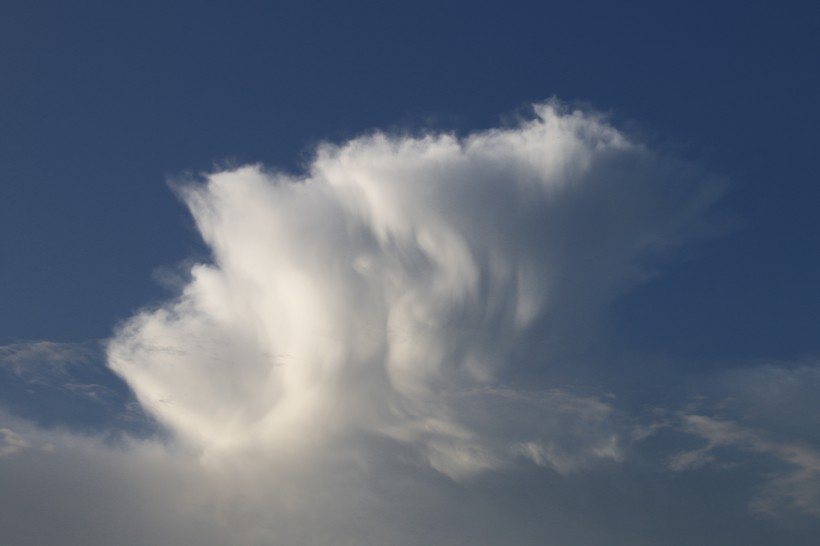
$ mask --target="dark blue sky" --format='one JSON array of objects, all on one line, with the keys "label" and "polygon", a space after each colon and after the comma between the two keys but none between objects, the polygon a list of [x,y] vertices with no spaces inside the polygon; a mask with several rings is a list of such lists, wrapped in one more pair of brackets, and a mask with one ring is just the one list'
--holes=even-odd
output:
[{"label": "dark blue sky", "polygon": [[8,1],[0,14],[0,57],[4,84],[0,90],[0,303],[0,342],[40,339],[63,341],[104,338],[139,306],[167,295],[152,278],[151,271],[203,251],[186,212],[166,185],[166,178],[230,163],[257,162],[297,170],[309,160],[313,144],[324,139],[339,141],[373,128],[469,130],[494,126],[501,117],[550,96],[613,113],[615,124],[729,177],[736,183],[725,203],[746,222],[742,230],[698,248],[696,258],[636,292],[621,304],[621,341],[629,348],[712,358],[797,357],[817,353],[820,300],[816,284],[820,274],[817,160],[820,31],[818,7],[810,3],[736,2],[672,3],[548,2],[137,2],[139,3]]}]

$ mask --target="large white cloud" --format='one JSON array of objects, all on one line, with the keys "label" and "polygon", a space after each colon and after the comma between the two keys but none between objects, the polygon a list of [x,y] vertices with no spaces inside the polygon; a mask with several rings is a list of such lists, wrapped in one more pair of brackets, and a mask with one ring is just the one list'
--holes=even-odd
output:
[{"label": "large white cloud", "polygon": [[[120,329],[108,348],[111,367],[133,387],[141,403],[176,435],[209,456],[246,448],[290,452],[296,457],[350,435],[373,434],[416,448],[429,465],[455,479],[500,466],[518,455],[565,469],[591,456],[618,459],[618,440],[599,425],[607,417],[603,401],[592,413],[582,404],[564,414],[579,427],[570,454],[554,443],[552,420],[525,416],[555,414],[554,398],[520,391],[511,398],[491,389],[509,369],[515,351],[535,328],[555,347],[580,330],[607,301],[653,272],[652,263],[658,252],[705,234],[708,213],[719,193],[720,181],[687,164],[661,157],[589,114],[561,112],[553,105],[540,105],[536,118],[514,127],[483,132],[461,139],[443,133],[414,138],[376,134],[335,146],[323,145],[304,176],[293,176],[250,166],[209,175],[204,183],[184,183],[179,189],[213,255],[213,263],[194,266],[190,281],[177,301],[140,314]],[[549,363],[550,350],[516,357],[520,365]],[[488,411],[481,423],[474,417],[500,401],[516,405],[516,412]]]},{"label": "large white cloud", "polygon": [[[616,384],[626,392],[606,393],[588,374],[618,361],[600,359],[573,376],[571,366],[595,340],[597,323],[611,301],[653,274],[669,254],[714,232],[713,209],[724,183],[696,166],[662,155],[616,130],[597,115],[544,104],[520,124],[459,138],[445,133],[414,137],[376,133],[338,145],[322,145],[303,174],[295,175],[248,166],[177,184],[212,255],[212,261],[193,266],[178,298],[143,311],[122,325],[108,344],[108,361],[166,433],[159,439],[83,436],[68,431],[48,430],[0,413],[0,515],[14,544],[337,544],[616,544],[771,543],[783,530],[768,520],[748,520],[749,475],[722,473],[717,480],[698,472],[714,468],[723,447],[788,462],[796,469],[777,483],[779,497],[814,514],[814,487],[794,489],[788,480],[817,474],[814,450],[784,447],[734,416],[657,409],[649,415],[632,413],[628,380]],[[6,350],[17,375],[25,374],[19,355],[56,346],[32,343]],[[730,379],[718,399],[743,391],[752,401],[758,381]],[[792,533],[793,543],[810,544],[810,527]],[[721,510],[703,509],[706,497]],[[676,514],[696,515],[696,525]]]}]

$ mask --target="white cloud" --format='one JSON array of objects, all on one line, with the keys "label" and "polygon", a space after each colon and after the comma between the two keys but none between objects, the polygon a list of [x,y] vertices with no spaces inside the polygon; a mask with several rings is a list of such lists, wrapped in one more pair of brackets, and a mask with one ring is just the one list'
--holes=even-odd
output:
[{"label": "white cloud", "polygon": [[[710,480],[682,482],[680,472],[668,472],[649,447],[682,430],[671,412],[628,416],[618,398],[591,384],[587,369],[564,384],[549,384],[544,373],[591,341],[598,318],[611,301],[654,274],[667,253],[713,232],[712,208],[724,184],[703,170],[659,154],[615,130],[596,115],[540,105],[535,119],[460,139],[444,133],[414,138],[377,133],[338,145],[322,145],[304,174],[298,176],[247,166],[178,185],[213,256],[212,263],[195,265],[178,298],[141,312],[120,327],[106,349],[111,367],[127,381],[142,406],[168,430],[162,439],[139,440],[123,435],[101,439],[55,429],[45,430],[2,415],[5,446],[26,444],[26,456],[0,457],[0,510],[7,535],[18,544],[335,544],[665,544],[720,543],[767,544],[778,529],[769,521],[748,521],[746,511],[701,510],[703,497],[729,507],[743,491],[717,489]],[[688,414],[686,437],[709,445],[679,455],[676,468],[711,468],[727,446],[814,471],[814,455],[750,433],[751,428],[713,416]],[[95,383],[66,382],[66,388],[103,403],[106,395]],[[771,485],[792,492],[797,473],[786,473]],[[810,531],[792,533],[793,544],[812,544]],[[672,514],[701,513],[697,524]],[[789,493],[792,504],[815,502]]]},{"label": "white cloud", "polygon": [[[338,146],[322,145],[305,175],[298,177],[250,166],[207,176],[206,183],[181,184],[180,191],[213,255],[213,263],[194,266],[191,280],[177,301],[142,313],[123,326],[108,348],[111,367],[130,384],[142,404],[177,436],[209,456],[250,449],[288,451],[295,457],[359,433],[386,437],[417,450],[421,458],[448,476],[460,478],[507,464],[513,453],[565,468],[575,465],[555,462],[561,457],[619,458],[614,432],[597,432],[584,454],[562,455],[542,426],[519,427],[517,438],[497,434],[495,424],[475,423],[452,396],[498,385],[502,378],[534,363],[548,366],[553,354],[519,355],[523,340],[537,328],[556,352],[574,335],[581,336],[602,305],[653,273],[657,253],[703,235],[709,228],[708,212],[719,194],[720,182],[694,167],[655,154],[591,115],[540,105],[535,119],[515,127],[478,133],[461,140],[445,133],[413,138],[374,134]],[[585,430],[589,421],[569,415]]]}]

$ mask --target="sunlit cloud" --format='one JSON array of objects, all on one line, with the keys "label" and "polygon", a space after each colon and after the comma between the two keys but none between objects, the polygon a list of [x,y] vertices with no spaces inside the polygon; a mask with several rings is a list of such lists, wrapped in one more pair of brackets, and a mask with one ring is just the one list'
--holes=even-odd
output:
[{"label": "sunlit cloud", "polygon": [[[483,406],[510,403],[513,398],[487,394],[511,371],[514,351],[536,330],[558,348],[569,330],[582,330],[604,304],[654,273],[658,254],[709,233],[711,209],[723,188],[719,180],[690,165],[659,156],[591,115],[541,104],[535,118],[513,127],[477,133],[462,139],[443,133],[414,138],[378,133],[338,145],[322,145],[304,176],[295,176],[251,166],[208,175],[204,183],[181,183],[178,187],[213,255],[213,263],[196,265],[179,299],[141,314],[123,326],[109,346],[110,366],[130,384],[143,406],[181,438],[207,453],[246,449],[292,450],[295,456],[352,434],[374,434],[411,446],[430,466],[455,479],[504,465],[515,455],[569,469],[569,460],[591,456],[618,459],[618,448],[612,432],[595,432],[586,453],[563,454],[540,418],[524,419],[513,411],[508,420],[532,422],[531,428],[516,426],[520,438],[497,433],[511,427],[494,422],[504,411],[488,414],[486,423],[472,422]],[[550,351],[516,357],[520,366],[549,365]],[[516,396],[521,411],[554,412]],[[565,419],[578,421],[582,431],[591,420],[565,413]],[[472,408],[461,409],[468,392]]]},{"label": "sunlit cloud", "polygon": [[[691,408],[634,408],[628,377],[619,393],[602,388],[590,375],[620,362],[599,354],[576,374],[571,364],[584,357],[611,303],[657,274],[682,250],[720,231],[718,207],[726,182],[698,166],[665,155],[617,130],[598,114],[549,103],[536,106],[531,120],[462,137],[441,132],[414,137],[377,132],[338,144],[322,144],[302,173],[291,174],[252,164],[173,183],[211,252],[210,260],[192,265],[175,298],[142,310],[119,326],[105,347],[105,359],[155,425],[155,435],[77,431],[66,425],[43,427],[6,410],[0,413],[0,513],[8,514],[8,535],[22,543],[262,545],[323,544],[688,544],[721,536],[749,514],[745,491],[717,491],[707,479],[697,487],[682,483],[682,476],[725,467],[725,448],[792,466],[769,482],[771,493],[751,498],[756,510],[776,515],[771,498],[809,515],[817,514],[813,490],[792,487],[804,475],[817,473],[815,449],[770,436],[774,423]],[[85,357],[66,346],[39,342],[0,350],[0,362],[20,377],[43,377],[38,370]],[[710,378],[715,399],[761,400],[755,374]],[[60,372],[59,388],[96,406],[112,406],[110,387]],[[739,510],[705,515],[698,529],[665,514],[699,503],[708,494]],[[749,544],[764,544],[767,519],[734,533]],[[53,525],[41,528],[25,508],[33,504]],[[562,382],[545,372],[561,365]]]}]

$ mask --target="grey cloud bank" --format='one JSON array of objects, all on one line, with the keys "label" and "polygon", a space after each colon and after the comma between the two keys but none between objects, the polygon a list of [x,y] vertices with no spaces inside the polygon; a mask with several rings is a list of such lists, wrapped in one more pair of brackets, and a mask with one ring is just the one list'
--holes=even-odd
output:
[{"label": "grey cloud bank", "polygon": [[[550,384],[544,371],[590,344],[608,304],[654,274],[675,252],[721,230],[716,209],[725,181],[696,166],[662,155],[616,130],[595,114],[543,103],[532,120],[459,138],[445,133],[410,138],[377,133],[338,145],[322,145],[303,176],[248,166],[207,176],[205,181],[177,185],[212,253],[212,263],[195,265],[178,298],[138,314],[119,328],[106,347],[109,366],[126,381],[144,410],[169,433],[165,440],[122,438],[112,443],[66,431],[46,430],[11,416],[0,432],[0,464],[6,493],[0,494],[12,537],[20,544],[44,543],[62,535],[64,543],[160,544],[676,544],[711,543],[768,544],[786,530],[777,517],[790,517],[791,544],[807,544],[816,526],[818,455],[811,438],[777,443],[753,427],[778,427],[748,414],[706,415],[678,407],[635,413],[628,409],[631,392],[603,392],[588,372],[612,365],[603,358],[566,383]],[[742,392],[754,403],[758,370],[715,379],[721,400]],[[724,448],[733,448],[742,471],[715,464]],[[40,530],[24,508],[34,505],[55,525]],[[792,466],[766,483],[765,473],[782,463]],[[771,462],[744,459],[749,455],[766,455]],[[84,502],[66,508],[78,493]]]}]

